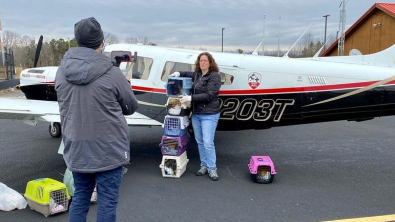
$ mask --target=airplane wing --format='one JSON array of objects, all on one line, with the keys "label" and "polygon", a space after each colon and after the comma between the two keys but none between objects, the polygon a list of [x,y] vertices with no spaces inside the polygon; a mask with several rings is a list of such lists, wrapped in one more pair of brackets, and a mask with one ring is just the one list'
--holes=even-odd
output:
[{"label": "airplane wing", "polygon": [[[22,120],[25,124],[36,126],[38,121],[55,122],[60,122],[59,107],[57,102],[53,101],[47,101],[33,100],[21,99],[11,98],[13,99],[5,98],[0,98],[0,119],[7,119]],[[139,113],[135,112],[133,115],[125,116],[128,125],[133,126],[161,126],[162,123],[148,117]]]},{"label": "airplane wing", "polygon": [[135,112],[135,113],[129,116],[125,116],[128,125],[133,126],[162,126],[162,123],[137,112]]}]

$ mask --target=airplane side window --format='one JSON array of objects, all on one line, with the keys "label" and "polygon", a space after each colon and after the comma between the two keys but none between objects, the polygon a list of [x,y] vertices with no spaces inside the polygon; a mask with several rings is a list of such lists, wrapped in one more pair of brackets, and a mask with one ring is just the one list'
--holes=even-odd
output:
[{"label": "airplane side window", "polygon": [[233,83],[234,77],[233,75],[227,74],[223,72],[218,73],[220,74],[221,78],[221,84],[224,85],[231,85]]},{"label": "airplane side window", "polygon": [[151,58],[137,56],[137,61],[133,63],[132,62],[128,62],[126,66],[126,76],[133,79],[140,79],[147,80],[149,76],[151,68],[153,63],[153,59]]},{"label": "airplane side window", "polygon": [[179,71],[193,71],[194,69],[194,64],[182,63],[167,61],[164,66],[161,77],[161,80],[165,82],[166,81],[167,81],[168,76],[174,72]]},{"label": "airplane side window", "polygon": [[[175,62],[167,61],[164,66],[161,77],[161,80],[165,82],[166,81],[167,81],[168,76],[174,72],[179,71],[194,71],[195,66],[194,65],[194,64],[181,63]],[[233,75],[228,74],[224,72],[220,72],[219,74],[221,75],[221,84],[224,85],[230,85],[233,83],[234,77]]]}]

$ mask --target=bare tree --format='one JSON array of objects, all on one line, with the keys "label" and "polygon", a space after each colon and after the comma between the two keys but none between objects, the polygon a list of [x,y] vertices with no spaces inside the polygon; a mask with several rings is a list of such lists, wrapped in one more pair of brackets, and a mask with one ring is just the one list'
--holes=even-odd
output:
[{"label": "bare tree", "polygon": [[27,54],[29,50],[29,47],[33,44],[34,46],[34,40],[33,38],[26,35],[22,36],[22,38],[20,34],[10,31],[5,31],[4,34],[4,38],[5,46],[8,48],[12,49],[14,54],[14,63],[17,65],[22,65],[26,59]]},{"label": "bare tree", "polygon": [[265,54],[266,56],[270,56],[277,57],[277,53],[278,55],[277,49],[273,49],[271,50],[265,50]]},{"label": "bare tree", "polygon": [[21,38],[22,38],[20,34],[11,31],[6,30],[3,34],[4,40],[4,46],[8,48],[12,48],[16,47],[19,42],[20,42]]},{"label": "bare tree", "polygon": [[137,38],[129,37],[127,38],[126,38],[124,42],[126,43],[137,44],[138,42]]},{"label": "bare tree", "polygon": [[299,45],[298,44],[299,48],[300,55],[297,55],[295,51],[295,57],[311,57],[315,55],[318,50],[320,50],[323,45],[323,43],[314,37],[311,33],[312,32],[307,32],[302,40],[302,41]]},{"label": "bare tree", "polygon": [[149,41],[148,37],[144,36],[145,37],[141,37],[135,38],[133,37],[129,37],[126,39],[125,40],[126,43],[136,44],[140,44],[138,43],[145,45],[154,45],[154,46],[158,44]]},{"label": "bare tree", "polygon": [[148,45],[149,41],[148,37],[144,36],[145,37],[138,37],[138,39],[139,43],[140,43],[144,45]]},{"label": "bare tree", "polygon": [[310,43],[314,41],[314,37],[312,33],[311,32],[307,32],[302,39],[303,39],[303,44],[304,46],[308,46]]},{"label": "bare tree", "polygon": [[19,40],[18,46],[26,46],[30,45],[31,42],[34,41],[34,38],[30,37],[26,35],[25,34],[22,38],[21,36],[20,42]]},{"label": "bare tree", "polygon": [[103,35],[104,33],[104,44],[106,45],[118,43],[120,42],[118,37],[117,36],[113,34],[108,32],[104,32]]}]

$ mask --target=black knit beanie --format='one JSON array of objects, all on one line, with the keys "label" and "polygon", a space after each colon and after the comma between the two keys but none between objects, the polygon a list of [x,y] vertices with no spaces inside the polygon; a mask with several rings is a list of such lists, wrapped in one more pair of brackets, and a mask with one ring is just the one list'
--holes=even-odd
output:
[{"label": "black knit beanie", "polygon": [[74,33],[78,46],[83,47],[91,48],[93,49],[97,49],[100,45],[103,42],[104,38],[103,32],[99,23],[94,17],[90,17],[90,18],[83,19],[75,24],[74,29]]}]

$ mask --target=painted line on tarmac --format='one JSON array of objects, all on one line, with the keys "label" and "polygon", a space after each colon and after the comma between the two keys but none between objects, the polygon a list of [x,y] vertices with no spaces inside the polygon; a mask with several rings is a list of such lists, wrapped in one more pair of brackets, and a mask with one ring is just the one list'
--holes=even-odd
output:
[{"label": "painted line on tarmac", "polygon": [[395,214],[391,215],[376,216],[370,217],[357,218],[345,219],[337,220],[327,221],[320,221],[323,222],[386,222],[395,221]]}]

